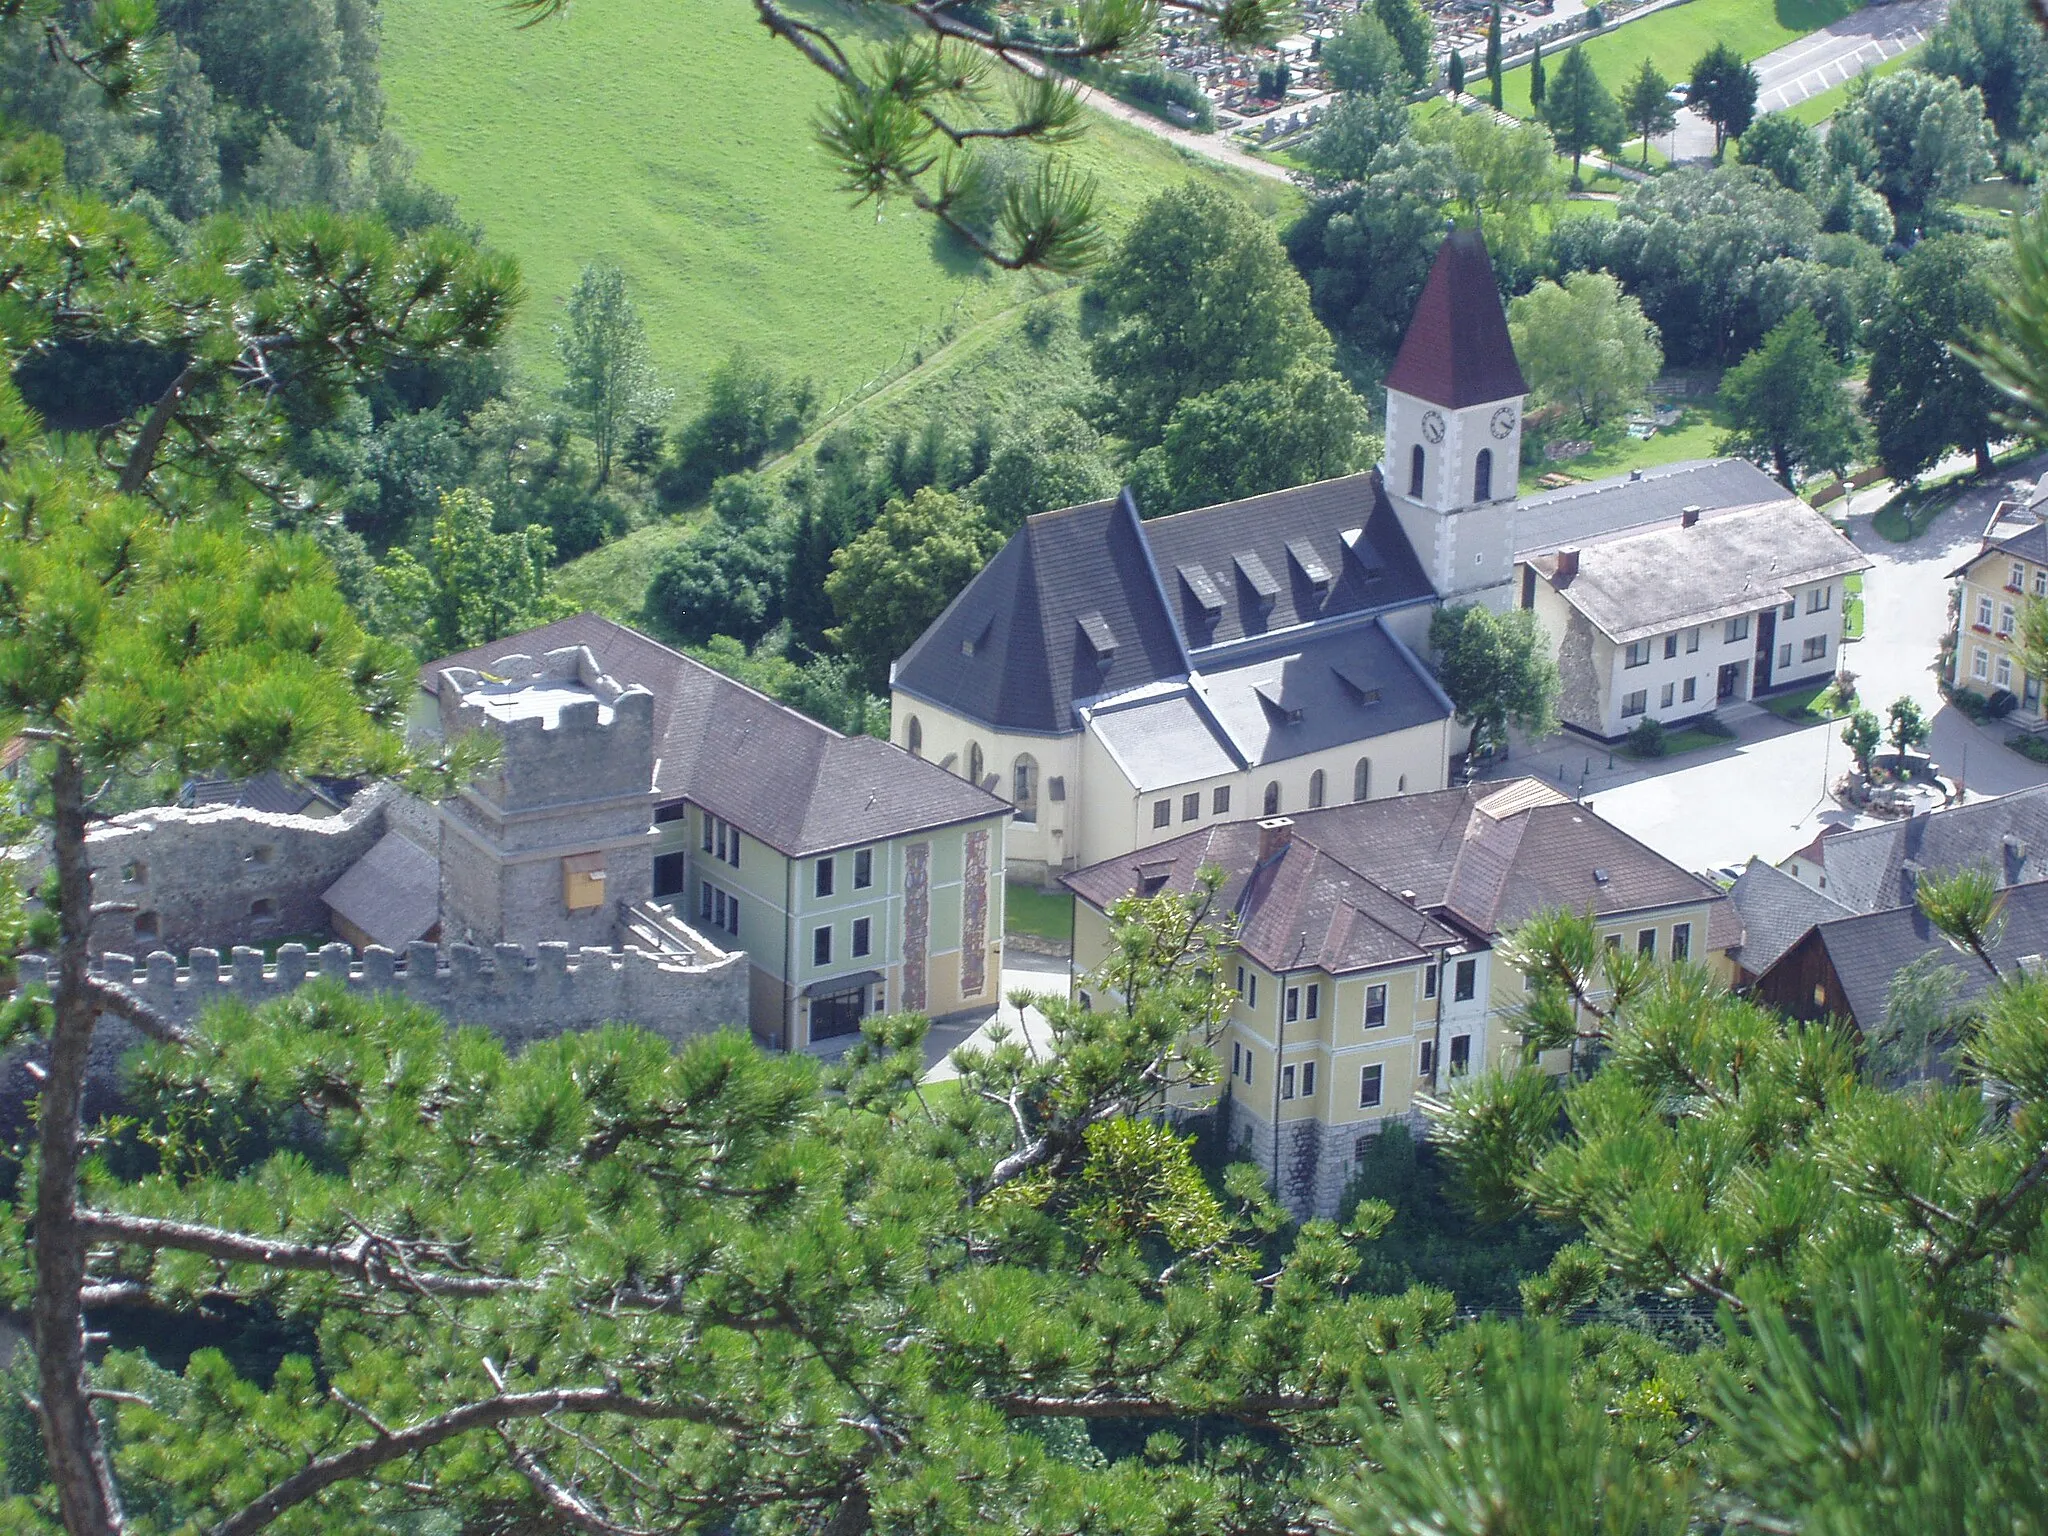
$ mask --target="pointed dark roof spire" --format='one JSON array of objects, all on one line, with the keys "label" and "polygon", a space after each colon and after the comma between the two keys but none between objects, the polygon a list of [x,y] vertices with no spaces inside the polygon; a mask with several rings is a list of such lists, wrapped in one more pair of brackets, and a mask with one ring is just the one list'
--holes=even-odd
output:
[{"label": "pointed dark roof spire", "polygon": [[1458,408],[1525,395],[1528,389],[1517,361],[1484,238],[1477,230],[1452,230],[1441,245],[1385,386],[1447,408]]}]

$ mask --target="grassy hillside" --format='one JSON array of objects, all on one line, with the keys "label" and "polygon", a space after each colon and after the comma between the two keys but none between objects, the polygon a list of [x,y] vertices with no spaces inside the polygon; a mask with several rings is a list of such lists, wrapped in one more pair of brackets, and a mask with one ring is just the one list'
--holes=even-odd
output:
[{"label": "grassy hillside", "polygon": [[[1661,73],[1674,82],[1687,79],[1693,63],[1717,42],[1727,42],[1750,61],[1859,9],[1856,0],[1695,0],[1629,23],[1580,45],[1603,83],[1617,95],[1645,57],[1651,58]],[[1526,65],[1503,76],[1503,105],[1507,112],[1524,117],[1532,115]],[[1565,48],[1545,48],[1545,71],[1553,79]]]},{"label": "grassy hillside", "polygon": [[[520,260],[531,295],[514,334],[515,355],[537,380],[557,377],[550,330],[583,263],[602,254],[622,265],[643,312],[659,366],[687,409],[708,369],[737,346],[819,382],[827,409],[857,389],[893,375],[1039,291],[1034,279],[996,273],[960,254],[908,205],[851,210],[807,127],[824,94],[824,78],[764,32],[743,0],[582,0],[558,20],[520,32],[494,0],[384,0],[384,72],[394,126],[417,152],[424,177],[456,195],[462,214]],[[1154,138],[1099,117],[1075,156],[1100,177],[1112,224],[1157,190],[1189,176],[1220,177]],[[1231,185],[1271,210],[1289,191],[1231,174]]]}]

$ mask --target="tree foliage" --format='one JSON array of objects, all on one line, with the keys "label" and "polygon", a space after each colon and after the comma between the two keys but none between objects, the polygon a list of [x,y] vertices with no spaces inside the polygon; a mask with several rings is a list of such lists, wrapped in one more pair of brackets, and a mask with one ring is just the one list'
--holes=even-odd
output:
[{"label": "tree foliage", "polygon": [[413,639],[427,656],[440,656],[482,645],[562,615],[566,608],[549,595],[549,571],[553,550],[547,530],[535,524],[505,534],[495,531],[495,511],[486,499],[466,488],[446,494],[421,557],[401,548],[380,571],[389,593],[388,627]]},{"label": "tree foliage", "polygon": [[1970,236],[1944,235],[1922,241],[1899,262],[1894,290],[1873,324],[1866,405],[1880,462],[1892,478],[1910,483],[1954,449],[1975,453],[1981,470],[1989,471],[1999,401],[1996,391],[1957,349],[1971,335],[1995,331],[1998,318],[1997,295],[2008,286],[2004,266],[1985,242]]},{"label": "tree foliage", "polygon": [[1718,162],[1730,137],[1739,139],[1754,120],[1759,81],[1738,50],[1726,43],[1716,43],[1692,65],[1688,103],[1714,126],[1716,138],[1715,156]]},{"label": "tree foliage", "polygon": [[1941,219],[1939,204],[1954,199],[1992,169],[1990,125],[1985,120],[1982,97],[1974,86],[1961,86],[1949,78],[1911,69],[1862,80],[1832,121],[1827,144],[1829,158],[1884,198],[1894,217],[1897,239],[1908,244]]},{"label": "tree foliage", "polygon": [[1509,305],[1510,332],[1534,397],[1570,407],[1584,426],[1596,427],[1642,404],[1664,361],[1657,329],[1644,317],[1641,304],[1623,292],[1617,279],[1603,272],[1571,273],[1561,285],[1545,279]]},{"label": "tree foliage", "polygon": [[1642,166],[1647,170],[1652,138],[1658,134],[1670,132],[1676,125],[1676,109],[1670,99],[1671,83],[1656,68],[1652,59],[1646,56],[1624,89],[1620,101],[1623,116],[1631,132],[1643,141]]},{"label": "tree foliage", "polygon": [[1140,455],[1131,472],[1141,509],[1148,517],[1238,499],[1350,473],[1369,458],[1366,408],[1346,381],[1329,367],[1305,362],[1277,380],[1257,379],[1233,384],[1180,403],[1169,420],[1160,445]]},{"label": "tree foliage", "polygon": [[1016,531],[1030,515],[1112,497],[1119,488],[1118,475],[1097,432],[1077,411],[1065,408],[1045,413],[995,450],[985,472],[971,487],[991,526],[1004,535]]},{"label": "tree foliage", "polygon": [[1768,465],[1787,490],[1795,488],[1795,475],[1800,471],[1842,470],[1857,451],[1863,431],[1855,406],[1844,390],[1845,371],[1830,354],[1813,315],[1802,311],[1777,325],[1756,351],[1723,376],[1722,400],[1731,428],[1721,447]]},{"label": "tree foliage", "polygon": [[600,261],[586,265],[566,303],[567,324],[556,326],[556,346],[566,377],[563,399],[581,416],[597,452],[597,485],[608,483],[616,456],[635,427],[659,421],[674,397],[659,386],[639,314],[627,292],[623,273],[614,262]]},{"label": "tree foliage", "polygon": [[1736,156],[1741,163],[1768,171],[1781,186],[1804,195],[1818,188],[1824,162],[1821,141],[1810,126],[1787,112],[1769,112],[1760,116],[1739,138]]},{"label": "tree foliage", "polygon": [[1400,46],[1383,21],[1370,9],[1362,8],[1349,15],[1335,35],[1325,41],[1319,58],[1334,87],[1344,93],[1373,95],[1391,88],[1402,92],[1412,82]]},{"label": "tree foliage", "polygon": [[1547,638],[1528,610],[1517,609],[1502,616],[1478,604],[1438,608],[1431,621],[1430,646],[1436,675],[1456,707],[1458,720],[1471,728],[1467,751],[1476,750],[1482,743],[1505,744],[1510,725],[1532,739],[1555,730],[1559,677]]},{"label": "tree foliage", "polygon": [[2000,141],[2022,143],[2048,125],[2048,36],[2039,17],[2031,12],[2026,0],[1958,0],[1929,37],[1920,67],[1980,91],[1985,113]]},{"label": "tree foliage", "polygon": [[872,526],[834,555],[825,591],[840,622],[828,636],[857,663],[870,688],[886,687],[890,665],[914,642],[1000,546],[1001,538],[982,518],[978,509],[958,496],[925,487],[906,500],[891,502]]},{"label": "tree foliage", "polygon": [[1566,53],[1554,79],[1548,85],[1540,111],[1544,123],[1550,128],[1560,150],[1572,157],[1571,175],[1574,186],[1578,186],[1582,155],[1593,148],[1618,148],[1626,128],[1621,111],[1581,49],[1575,46]]},{"label": "tree foliage", "polygon": [[1395,42],[1410,87],[1428,87],[1434,79],[1434,62],[1435,28],[1418,0],[1372,0],[1373,14]]}]

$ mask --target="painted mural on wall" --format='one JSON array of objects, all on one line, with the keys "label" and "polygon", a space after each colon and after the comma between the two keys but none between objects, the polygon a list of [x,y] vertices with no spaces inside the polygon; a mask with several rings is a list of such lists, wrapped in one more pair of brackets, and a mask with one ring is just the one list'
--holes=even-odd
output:
[{"label": "painted mural on wall", "polygon": [[921,1011],[928,1005],[927,966],[930,924],[930,866],[931,844],[918,841],[906,847],[902,1006],[907,1011]]},{"label": "painted mural on wall", "polygon": [[963,900],[963,949],[961,969],[961,990],[964,997],[978,996],[986,986],[987,928],[989,897],[989,832],[983,829],[969,832],[965,841],[965,874]]}]

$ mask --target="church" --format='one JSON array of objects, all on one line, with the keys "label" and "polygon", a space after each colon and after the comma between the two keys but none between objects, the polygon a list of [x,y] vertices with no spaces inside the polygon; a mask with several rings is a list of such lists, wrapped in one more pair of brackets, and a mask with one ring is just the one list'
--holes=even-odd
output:
[{"label": "church", "polygon": [[1684,462],[1534,496],[1517,496],[1526,387],[1482,235],[1460,229],[1444,239],[1386,384],[1384,460],[1368,472],[1146,521],[1132,495],[1032,516],[892,668],[892,737],[898,745],[1010,801],[1009,868],[1017,876],[1045,879],[1220,823],[1446,788],[1453,747],[1464,739],[1426,662],[1430,616],[1446,602],[1534,607],[1537,561],[1581,545],[1738,508],[1786,503],[1786,491],[1754,466],[1735,458]]}]

